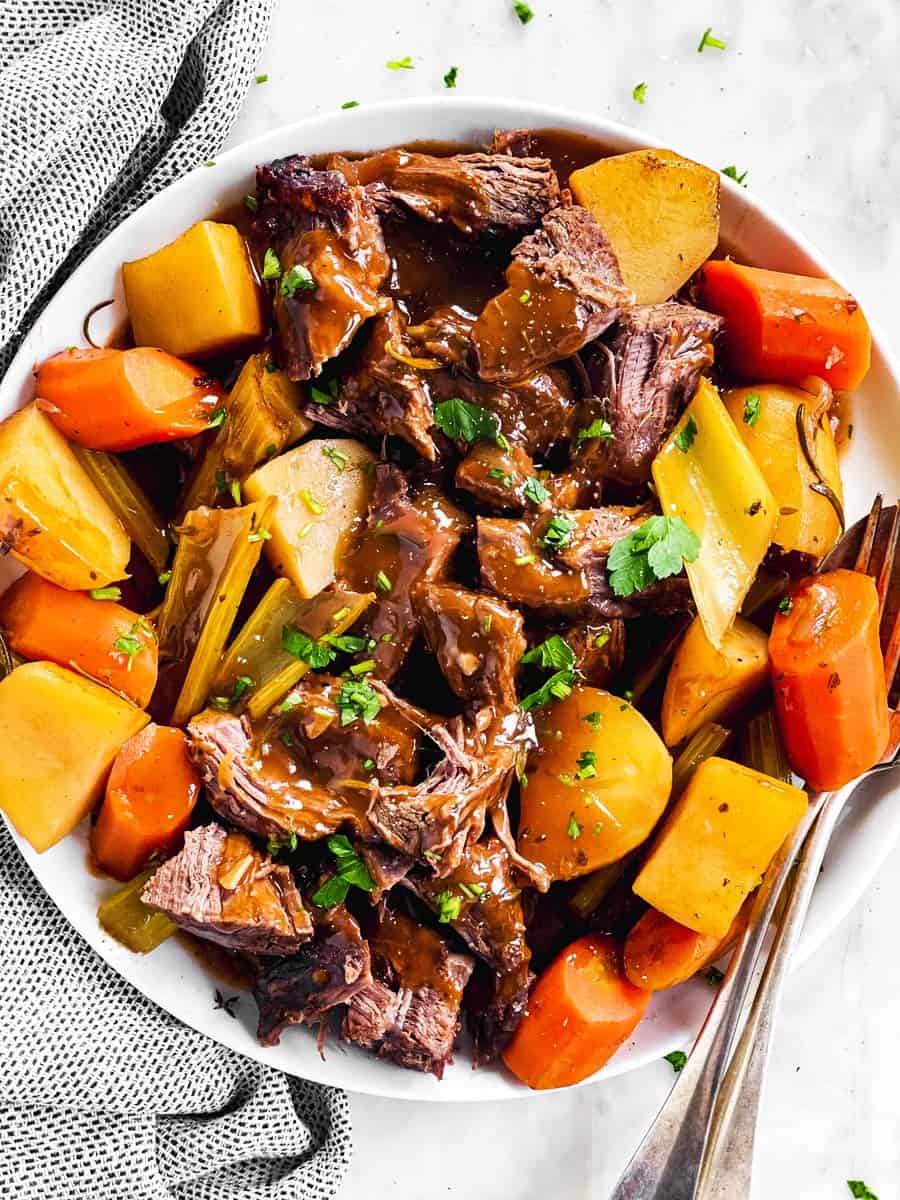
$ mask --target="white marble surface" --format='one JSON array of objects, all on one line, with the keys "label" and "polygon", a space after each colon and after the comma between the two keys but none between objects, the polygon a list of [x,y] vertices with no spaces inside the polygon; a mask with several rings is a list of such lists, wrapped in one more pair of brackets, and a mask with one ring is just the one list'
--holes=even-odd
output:
[{"label": "white marble surface", "polygon": [[[302,116],[339,107],[342,102],[439,93],[448,66],[459,66],[458,93],[535,99],[601,113],[645,129],[714,167],[733,163],[749,171],[749,187],[802,227],[850,280],[866,309],[900,347],[900,306],[895,295],[900,265],[900,78],[897,71],[900,13],[898,0],[551,0],[532,0],[535,20],[522,28],[506,0],[280,0],[270,40],[258,66],[269,82],[252,88],[230,144]],[[900,987],[897,917],[900,912],[900,852],[897,848],[862,903],[826,944],[791,980],[777,1039],[762,1124],[754,1195],[799,1200],[847,1200],[847,1178],[863,1178],[882,1200],[900,1197],[900,1043],[895,1032]],[[413,1200],[603,1200],[666,1092],[672,1073],[664,1062],[605,1084],[510,1105],[422,1106],[355,1096],[356,1157],[340,1200],[403,1196]],[[710,23],[729,48],[696,54],[698,37]],[[384,62],[410,54],[413,71],[387,71]],[[645,106],[634,104],[630,92],[639,80],[649,83]]]}]

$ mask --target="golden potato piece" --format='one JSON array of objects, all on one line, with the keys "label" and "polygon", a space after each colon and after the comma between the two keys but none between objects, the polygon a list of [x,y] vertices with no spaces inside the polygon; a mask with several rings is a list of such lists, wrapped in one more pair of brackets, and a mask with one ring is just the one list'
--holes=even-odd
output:
[{"label": "golden potato piece", "polygon": [[334,580],[339,557],[351,529],[365,513],[371,496],[375,456],[361,443],[348,439],[317,439],[306,443],[263,465],[247,478],[243,489],[245,498],[256,501],[272,495],[277,498],[277,508],[270,524],[271,539],[264,546],[274,571],[291,579],[303,599],[314,596]]},{"label": "golden potato piece", "polygon": [[130,555],[130,541],[124,529],[76,457],[69,442],[33,403],[0,422],[0,534],[16,558],[50,581],[70,590],[86,590],[125,578]]},{"label": "golden potato piece", "polygon": [[99,800],[113,762],[122,744],[149,722],[148,714],[101,685],[50,662],[31,662],[18,667],[0,682],[0,807],[20,834],[39,852],[48,849],[74,828]]},{"label": "golden potato piece", "polygon": [[265,328],[260,293],[247,250],[239,231],[233,226],[206,220],[196,223],[174,241],[147,257],[122,264],[124,287],[135,343],[140,346],[154,346],[188,359],[232,350],[264,336]]},{"label": "golden potato piece", "polygon": [[638,303],[658,303],[674,295],[717,247],[719,231],[719,173],[666,149],[646,149],[606,158],[572,173],[569,182],[577,202],[592,212],[604,229],[616,253],[625,284],[635,293]]}]

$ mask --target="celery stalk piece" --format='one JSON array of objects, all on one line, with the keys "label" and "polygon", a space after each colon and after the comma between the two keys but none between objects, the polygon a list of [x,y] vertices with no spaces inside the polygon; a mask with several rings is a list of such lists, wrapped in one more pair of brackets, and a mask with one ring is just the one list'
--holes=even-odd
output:
[{"label": "celery stalk piece", "polygon": [[178,543],[170,580],[158,619],[160,660],[187,670],[171,718],[174,725],[183,725],[205,705],[229,633],[266,538],[270,536],[267,526],[276,502],[269,498],[256,503],[232,509],[200,508],[189,513],[183,525],[177,529]]},{"label": "celery stalk piece", "polygon": [[744,443],[713,385],[703,378],[691,403],[654,461],[652,472],[664,516],[679,517],[700,537],[700,551],[695,561],[685,566],[697,608],[709,640],[717,648],[741,606],[769,546],[778,515],[776,504],[764,476]]},{"label": "celery stalk piece", "polygon": [[686,743],[674,761],[673,768],[672,799],[676,798],[684,789],[698,766],[708,758],[718,755],[732,736],[732,731],[711,721],[701,727]]},{"label": "celery stalk piece", "polygon": [[128,535],[141,551],[157,575],[167,568],[171,545],[164,523],[145,494],[119,460],[106,452],[91,450],[71,442],[71,448],[89,477],[120,521]]},{"label": "celery stalk piece", "polygon": [[155,911],[142,903],[141,895],[145,885],[157,868],[151,866],[104,900],[98,908],[98,919],[101,926],[109,935],[133,951],[147,954],[176,932],[177,927],[165,914]]},{"label": "celery stalk piece", "polygon": [[218,496],[241,484],[258,466],[294,444],[312,428],[313,423],[298,410],[304,394],[302,385],[291,382],[283,370],[268,371],[268,356],[258,353],[248,359],[233,386],[225,405],[226,417],[215,439],[206,451],[189,485],[180,510],[184,514],[202,505],[215,505]]},{"label": "celery stalk piece", "polygon": [[786,782],[792,782],[793,775],[781,736],[773,708],[768,708],[748,722],[744,731],[741,750],[741,760],[744,764],[773,778]]},{"label": "celery stalk piece", "polygon": [[602,902],[621,877],[632,856],[628,856],[599,868],[584,878],[568,902],[569,906],[581,919],[586,921]]},{"label": "celery stalk piece", "polygon": [[212,684],[212,691],[216,696],[229,697],[235,694],[235,685],[240,678],[252,680],[243,698],[243,705],[252,718],[260,718],[270,711],[310,669],[308,664],[285,651],[282,642],[283,629],[290,625],[317,641],[325,635],[340,635],[350,628],[374,600],[374,593],[359,594],[336,586],[311,599],[302,599],[289,579],[279,578],[272,584],[231,645]]}]

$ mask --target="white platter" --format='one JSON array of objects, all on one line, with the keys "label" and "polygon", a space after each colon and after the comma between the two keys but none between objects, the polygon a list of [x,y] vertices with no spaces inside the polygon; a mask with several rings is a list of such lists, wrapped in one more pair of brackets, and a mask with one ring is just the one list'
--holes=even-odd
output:
[{"label": "white platter", "polygon": [[[117,303],[95,319],[95,337],[112,330],[124,315],[119,264],[155,250],[219,207],[236,201],[251,188],[255,164],[290,153],[372,149],[415,140],[486,141],[495,127],[551,127],[577,130],[600,138],[615,152],[659,144],[611,121],[541,105],[468,98],[434,98],[394,102],[318,116],[274,131],[221,155],[213,168],[198,168],[131,215],[77,270],[45,309],[0,385],[0,418],[33,397],[32,364],[70,344],[81,344],[82,315],[94,304],[114,296]],[[147,957],[135,956],[104,935],[96,922],[96,907],[113,886],[87,872],[85,827],[41,856],[17,838],[22,852],[49,895],[98,953],[145,995],[183,1021],[233,1049],[289,1073],[357,1091],[414,1100],[467,1101],[513,1099],[532,1095],[501,1068],[474,1072],[463,1050],[441,1083],[331,1042],[320,1059],[313,1034],[303,1029],[288,1030],[277,1048],[263,1048],[254,1040],[255,1007],[250,996],[240,998],[236,1020],[212,1006],[214,988],[222,985],[174,938]],[[900,796],[874,784],[847,811],[827,857],[804,934],[800,958],[810,955],[860,899],[900,834]],[[849,521],[866,511],[877,488],[891,499],[900,494],[900,368],[876,329],[873,366],[854,403],[854,441],[842,461]],[[809,274],[834,275],[827,262],[798,234],[743,189],[723,179],[722,236],[738,258],[757,265]],[[601,1074],[606,1078],[633,1069],[687,1043],[698,1028],[711,998],[707,984],[695,981],[657,996],[632,1042],[623,1047]],[[0,588],[12,577],[9,564],[3,563]]]}]

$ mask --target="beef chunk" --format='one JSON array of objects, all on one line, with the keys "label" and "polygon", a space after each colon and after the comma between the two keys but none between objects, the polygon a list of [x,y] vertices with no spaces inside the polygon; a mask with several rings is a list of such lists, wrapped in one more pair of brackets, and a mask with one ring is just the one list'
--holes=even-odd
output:
[{"label": "beef chunk", "polygon": [[570,206],[555,209],[545,216],[539,229],[519,242],[506,273],[507,288],[487,304],[472,329],[480,376],[487,381],[514,382],[549,364],[571,356],[607,329],[632,297],[624,287],[616,257],[600,225],[586,209]]},{"label": "beef chunk", "polygon": [[307,943],[295,956],[263,962],[254,990],[254,996],[259,1010],[258,1039],[263,1045],[276,1045],[287,1025],[323,1022],[329,1011],[352,1000],[355,994],[372,983],[370,952],[356,921],[341,905],[325,911],[317,910],[315,939]]},{"label": "beef chunk", "polygon": [[375,676],[389,681],[399,670],[416,636],[418,626],[412,596],[417,586],[444,578],[463,532],[468,528],[469,520],[434,487],[426,487],[411,498],[405,476],[396,467],[379,463],[366,529],[344,560],[341,573],[378,597],[365,616],[361,634],[374,642]]},{"label": "beef chunk", "polygon": [[381,842],[359,843],[356,847],[364,861],[375,886],[371,895],[373,902],[377,902],[383,894],[404,880],[414,865],[415,860],[401,852]]},{"label": "beef chunk", "polygon": [[589,619],[576,623],[564,631],[563,635],[575,655],[575,667],[590,686],[605,688],[609,686],[622,667],[625,651],[625,622],[617,617],[602,623]]},{"label": "beef chunk", "polygon": [[474,1040],[474,1066],[479,1067],[497,1060],[510,1041],[526,1011],[529,995],[536,977],[526,962],[507,973],[482,973],[477,983],[467,993],[467,1008],[468,1024]]},{"label": "beef chunk", "polygon": [[368,191],[381,213],[408,212],[431,223],[450,224],[464,235],[515,233],[534,227],[545,213],[559,203],[560,192],[558,180],[549,160],[542,158],[512,159],[508,156],[480,153],[440,157],[398,149],[373,155],[359,163],[360,177],[366,182]]},{"label": "beef chunk", "polygon": [[[267,248],[277,253],[283,275],[272,288],[274,313],[284,365],[291,380],[305,380],[320,374],[323,365],[347,346],[362,323],[388,307],[389,301],[378,293],[390,269],[380,224],[372,202],[357,180],[353,165],[335,158],[330,169],[318,169],[304,156],[292,156],[257,168],[257,214],[253,222],[252,239],[260,266]],[[291,294],[285,289],[294,267],[310,272],[315,289],[299,288]]]},{"label": "beef chunk", "polygon": [[549,557],[545,557],[537,544],[534,523],[529,519],[507,519],[479,517],[477,521],[477,545],[482,584],[508,601],[537,611],[575,614],[587,605],[591,594],[590,582],[584,572],[571,570]]},{"label": "beef chunk", "polygon": [[385,910],[369,942],[375,980],[355,993],[349,1003],[340,1034],[344,1040],[371,1049],[405,1067],[441,1076],[450,1059],[460,1024],[459,1017],[463,991],[475,964],[468,955],[452,952],[438,933],[420,926],[409,917]]},{"label": "beef chunk", "polygon": [[419,588],[416,595],[416,611],[423,625],[427,641],[454,693],[464,699],[502,708],[513,708],[516,702],[515,677],[518,662],[526,648],[521,615],[492,597],[448,584],[428,584]]},{"label": "beef chunk", "polygon": [[692,397],[702,371],[713,362],[713,339],[722,327],[722,318],[687,305],[669,303],[634,307],[621,317],[613,336],[611,357],[598,348],[587,360],[588,371],[596,394],[604,398],[604,414],[612,424],[613,436],[610,441],[590,443],[585,452],[602,456],[605,473],[623,484],[638,485],[649,481],[652,460],[673,428],[681,412]]},{"label": "beef chunk", "polygon": [[284,744],[275,728],[253,724],[249,719],[216,710],[205,710],[192,719],[187,730],[189,752],[205,783],[210,804],[224,820],[264,839],[293,833],[302,840],[317,840],[347,825],[360,832],[367,832],[365,797],[350,789],[345,793],[327,786],[325,772],[317,780],[302,769],[291,747]]},{"label": "beef chunk", "polygon": [[388,345],[400,353],[404,336],[403,316],[395,306],[374,319],[354,345],[349,361],[341,373],[337,392],[330,404],[320,404],[311,399],[303,408],[307,415],[323,424],[349,432],[367,435],[390,435],[402,438],[427,460],[435,460],[436,450],[429,431],[433,423],[431,401],[425,383],[415,368],[388,352]]},{"label": "beef chunk", "polygon": [[535,146],[536,141],[534,131],[527,129],[504,130],[498,129],[494,131],[490,149],[491,153],[511,155],[518,158],[534,156]]},{"label": "beef chunk", "polygon": [[509,449],[488,442],[476,443],[457,467],[455,482],[457,487],[470,493],[480,504],[493,509],[502,510],[522,507],[526,501],[524,490],[525,484],[535,473],[534,463],[528,454],[519,445],[508,443]]},{"label": "beef chunk", "polygon": [[184,848],[159,868],[145,886],[142,896],[143,903],[168,915],[172,921],[200,937],[234,949],[269,955],[291,955],[312,936],[312,921],[305,909],[289,869],[260,854],[243,834],[228,832],[216,823],[186,832]]}]

